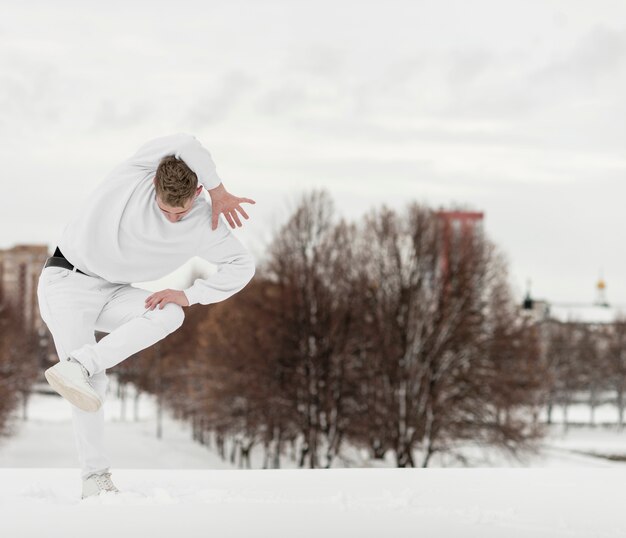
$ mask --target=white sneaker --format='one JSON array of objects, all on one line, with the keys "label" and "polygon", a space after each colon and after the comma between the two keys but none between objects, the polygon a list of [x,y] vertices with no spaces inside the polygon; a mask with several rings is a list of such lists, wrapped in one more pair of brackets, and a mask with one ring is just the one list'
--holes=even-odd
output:
[{"label": "white sneaker", "polygon": [[45,370],[44,374],[46,379],[55,391],[68,401],[77,407],[85,411],[94,412],[98,410],[102,404],[102,400],[89,381],[89,372],[82,364],[72,357],[66,359]]},{"label": "white sneaker", "polygon": [[104,491],[119,493],[119,491],[113,483],[111,479],[111,473],[107,471],[103,473],[93,473],[84,478],[83,479],[81,500],[87,497],[99,494]]}]

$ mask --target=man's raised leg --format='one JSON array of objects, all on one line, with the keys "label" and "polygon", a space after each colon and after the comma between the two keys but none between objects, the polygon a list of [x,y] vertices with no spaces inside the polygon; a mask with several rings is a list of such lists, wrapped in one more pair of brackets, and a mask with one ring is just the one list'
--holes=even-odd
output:
[{"label": "man's raised leg", "polygon": [[145,300],[152,292],[128,285],[119,288],[108,300],[96,321],[96,330],[109,333],[98,342],[86,344],[69,353],[78,360],[93,374],[109,369],[134,354],[151,346],[179,328],[184,320],[183,307],[170,302],[162,308],[151,310],[145,308]]}]

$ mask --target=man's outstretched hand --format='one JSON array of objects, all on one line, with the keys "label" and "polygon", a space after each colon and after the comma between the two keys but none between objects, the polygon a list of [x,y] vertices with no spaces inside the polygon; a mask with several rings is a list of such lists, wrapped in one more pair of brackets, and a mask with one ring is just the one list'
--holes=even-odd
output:
[{"label": "man's outstretched hand", "polygon": [[239,212],[245,219],[249,218],[246,212],[240,205],[242,203],[248,203],[255,204],[254,200],[247,198],[235,196],[227,192],[224,186],[220,182],[219,186],[208,191],[211,197],[212,207],[212,229],[216,230],[218,223],[219,216],[222,212],[232,229],[236,226],[241,227],[242,223],[237,212]]},{"label": "man's outstretched hand", "polygon": [[190,306],[186,296],[182,290],[165,289],[154,293],[146,298],[145,303],[146,308],[152,310],[158,306],[161,310],[168,303],[174,303],[183,306]]}]

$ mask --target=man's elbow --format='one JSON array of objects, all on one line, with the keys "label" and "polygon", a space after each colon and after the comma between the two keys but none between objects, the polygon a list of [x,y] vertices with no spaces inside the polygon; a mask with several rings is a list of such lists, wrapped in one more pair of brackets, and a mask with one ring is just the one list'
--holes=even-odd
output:
[{"label": "man's elbow", "polygon": [[256,272],[256,263],[252,255],[248,254],[245,259],[246,275],[246,285],[252,279]]},{"label": "man's elbow", "polygon": [[254,259],[251,254],[247,253],[237,255],[236,260],[231,261],[235,269],[233,274],[234,274],[239,282],[239,289],[241,289],[249,283],[253,277],[256,271],[256,264]]}]

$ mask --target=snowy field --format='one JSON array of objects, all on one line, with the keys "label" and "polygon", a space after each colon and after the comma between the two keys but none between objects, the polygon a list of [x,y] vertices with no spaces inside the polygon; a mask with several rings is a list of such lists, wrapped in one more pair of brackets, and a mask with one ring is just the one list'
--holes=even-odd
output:
[{"label": "snowy field", "polygon": [[[432,463],[456,468],[402,469],[389,468],[393,461],[380,462],[360,460],[357,452],[345,455],[341,463],[369,467],[298,470],[287,457],[282,462],[286,470],[239,470],[206,447],[191,441],[190,427],[164,414],[163,439],[156,439],[155,404],[150,396],[141,396],[139,421],[131,421],[132,407],[129,401],[128,421],[120,421],[120,403],[110,389],[105,407],[107,444],[113,464],[113,478],[121,493],[81,500],[79,471],[73,442],[69,404],[56,396],[34,395],[29,403],[26,423],[15,416],[13,437],[0,440],[0,537],[79,536],[84,533],[92,537],[137,535],[156,537],[173,535],[231,537],[269,536],[448,537],[626,537],[622,492],[626,481],[626,464],[603,456],[626,455],[626,434],[607,427],[554,427],[541,450],[519,462],[480,447],[464,447],[464,454],[477,468],[460,468],[460,462],[436,460]],[[584,422],[588,414],[583,405],[569,410],[569,416]],[[259,450],[252,458],[255,468],[263,457]]]},{"label": "snowy field", "polygon": [[0,535],[8,537],[76,537],[85,535],[93,538],[117,536],[256,537],[448,537],[512,538],[517,537],[624,537],[626,532],[622,493],[626,482],[626,469],[367,469],[293,470],[120,470],[115,472],[120,494],[107,493],[80,501],[76,495],[76,487],[71,469],[0,469]]}]

